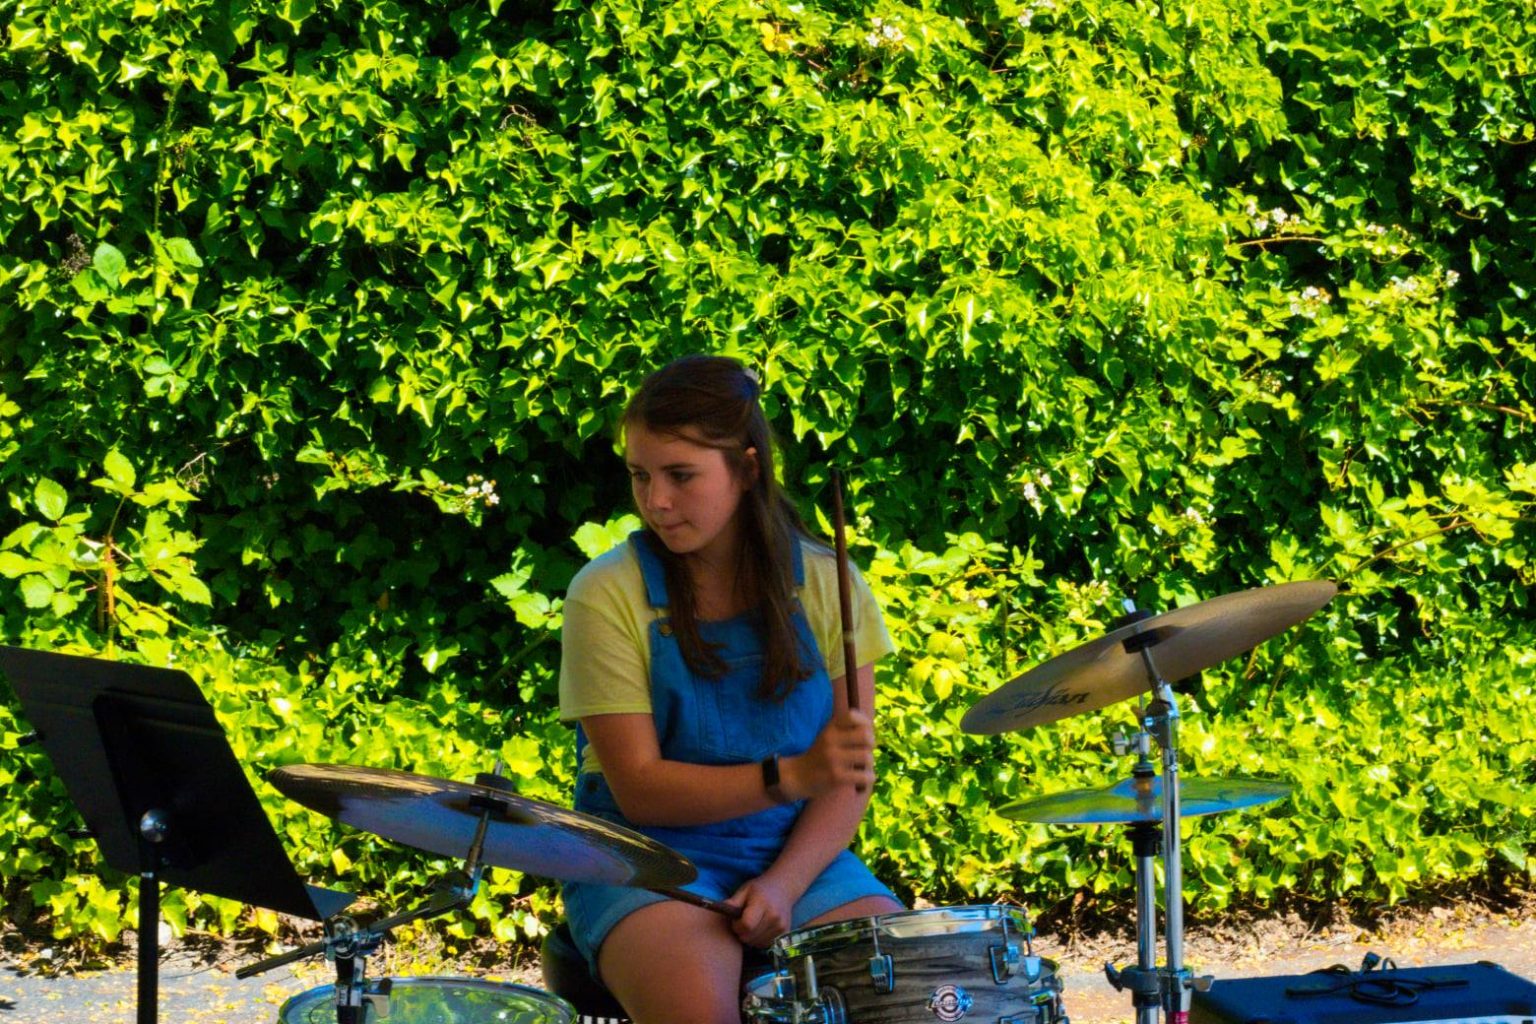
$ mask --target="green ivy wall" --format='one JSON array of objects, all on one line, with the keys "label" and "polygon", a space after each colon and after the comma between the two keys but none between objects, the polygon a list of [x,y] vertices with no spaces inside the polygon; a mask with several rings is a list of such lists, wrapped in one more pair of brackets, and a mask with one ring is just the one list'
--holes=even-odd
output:
[{"label": "green ivy wall", "polygon": [[[624,534],[627,490],[611,440],[627,392],[648,369],[689,350],[732,352],[761,369],[796,494],[823,508],[830,463],[850,477],[855,555],[874,583],[902,651],[881,668],[883,771],[861,846],[899,892],[940,902],[1011,897],[1045,914],[1075,899],[1123,907],[1131,897],[1130,862],[1117,831],[1018,825],[995,813],[1007,800],[1124,777],[1108,736],[1130,719],[1123,706],[1004,738],[962,736],[959,715],[1012,674],[1103,632],[1125,596],[1157,609],[1291,578],[1333,577],[1346,592],[1288,637],[1206,673],[1185,722],[1187,774],[1281,777],[1296,787],[1289,802],[1188,825],[1189,899],[1206,912],[1280,899],[1394,901],[1527,875],[1536,845],[1536,625],[1529,602],[1535,463],[1536,42],[1530,0],[1299,2],[687,2],[4,0],[0,15],[0,641],[184,666],[203,684],[305,877],[392,905],[414,903],[442,863],[330,823],[285,802],[260,779],[281,763],[342,760],[467,780],[501,757],[535,798],[565,801],[572,738],[553,710],[561,593],[580,562]],[[8,690],[0,692],[0,896],[7,919],[66,938],[112,940],[132,917],[133,887],[68,834],[74,812]],[[538,934],[559,910],[549,883],[500,871],[451,934],[513,941]],[[172,892],[166,910],[176,927],[277,929],[272,916]]]}]

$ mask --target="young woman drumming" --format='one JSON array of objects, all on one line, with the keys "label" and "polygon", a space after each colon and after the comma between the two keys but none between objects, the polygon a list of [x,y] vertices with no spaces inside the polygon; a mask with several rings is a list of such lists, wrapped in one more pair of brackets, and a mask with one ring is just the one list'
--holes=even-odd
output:
[{"label": "young woman drumming", "polygon": [[847,708],[835,555],[810,539],[776,481],[772,442],[755,379],[732,359],[691,355],[662,368],[645,381],[622,418],[625,458],[644,529],[586,566],[572,582],[565,605],[560,697],[563,718],[579,722],[576,808],[640,831],[690,858],[700,874],[686,889],[742,909],[737,920],[644,890],[576,883],[563,887],[567,914],[578,949],[638,1024],[735,1024],[739,1021],[743,943],[763,947],[788,930],[903,909],[849,849],[873,785],[873,661],[892,648],[868,586],[854,573],[855,649],[869,662],[855,667],[860,711]]}]

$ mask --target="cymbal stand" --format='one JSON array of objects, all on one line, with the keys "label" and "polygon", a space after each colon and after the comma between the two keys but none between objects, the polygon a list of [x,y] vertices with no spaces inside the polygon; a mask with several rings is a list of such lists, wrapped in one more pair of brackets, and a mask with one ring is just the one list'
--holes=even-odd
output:
[{"label": "cymbal stand", "polygon": [[[1160,822],[1132,822],[1128,827],[1136,866],[1137,966],[1119,969],[1110,964],[1105,965],[1106,977],[1117,990],[1132,992],[1137,1024],[1156,1024],[1158,1009],[1162,1003],[1163,981],[1156,965],[1156,887],[1155,860],[1161,851],[1163,830]],[[1138,757],[1133,774],[1138,783],[1150,786],[1155,776],[1155,767],[1150,758],[1150,737],[1146,729],[1139,729],[1133,741]],[[1128,749],[1123,737],[1116,737],[1116,753],[1126,753]],[[1143,702],[1142,717],[1146,710]]]},{"label": "cymbal stand", "polygon": [[[1151,777],[1149,735],[1161,749],[1163,816],[1162,820],[1167,962],[1161,970],[1154,968],[1152,948],[1155,944],[1155,904],[1152,865],[1158,843],[1155,824],[1140,832],[1133,826],[1132,835],[1137,861],[1138,907],[1138,965],[1134,972],[1105,969],[1109,981],[1119,989],[1132,988],[1138,1024],[1158,1024],[1158,1002],[1167,1014],[1169,1024],[1187,1024],[1192,990],[1209,988],[1211,977],[1195,978],[1183,964],[1183,912],[1180,793],[1177,742],[1179,712],[1172,688],[1160,673],[1151,654],[1160,637],[1153,631],[1128,637],[1123,643],[1128,653],[1139,653],[1146,669],[1152,700],[1142,706],[1137,738],[1137,777]],[[1127,613],[1140,617],[1132,604],[1126,603]]]},{"label": "cymbal stand", "polygon": [[[323,953],[336,967],[335,1001],[337,1009],[337,1024],[362,1024],[387,1017],[390,979],[382,979],[370,986],[366,979],[366,959],[396,926],[467,908],[477,892],[484,865],[480,863],[490,816],[497,802],[486,800],[462,871],[453,873],[435,883],[433,896],[420,907],[391,916],[360,929],[351,917],[339,916],[326,920],[323,940],[236,970],[238,980]],[[506,790],[510,788],[502,774],[499,760],[492,773],[480,773],[475,781],[480,785]]]}]

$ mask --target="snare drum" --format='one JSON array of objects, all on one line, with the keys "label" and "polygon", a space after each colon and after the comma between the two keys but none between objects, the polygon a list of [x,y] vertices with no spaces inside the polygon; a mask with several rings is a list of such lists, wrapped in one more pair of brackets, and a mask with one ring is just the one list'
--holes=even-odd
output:
[{"label": "snare drum", "polygon": [[[559,998],[528,986],[449,977],[388,978],[388,1016],[382,1018],[372,1006],[365,1016],[367,1024],[385,1020],[390,1024],[570,1024],[576,1020],[573,1009]],[[333,985],[324,985],[289,999],[280,1009],[279,1024],[335,1024],[338,1018]],[[382,990],[381,979],[368,982],[369,992]]]},{"label": "snare drum", "polygon": [[1060,997],[1062,987],[1054,962],[1033,954],[1028,922],[1019,908],[987,905],[924,909],[833,923],[784,935],[773,947],[776,972],[752,982],[743,1008],[749,1020],[766,1024],[928,1024],[968,1020],[988,1024],[1055,1024],[1066,1021]]}]

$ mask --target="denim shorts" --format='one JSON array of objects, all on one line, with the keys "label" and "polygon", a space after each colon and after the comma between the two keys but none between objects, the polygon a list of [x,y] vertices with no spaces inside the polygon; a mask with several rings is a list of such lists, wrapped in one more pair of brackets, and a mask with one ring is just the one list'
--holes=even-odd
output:
[{"label": "denim shorts", "polygon": [[[594,978],[598,978],[598,954],[608,933],[625,917],[643,907],[668,899],[646,889],[568,882],[562,888],[568,921],[575,944],[586,960]],[[868,896],[885,896],[895,901],[895,897],[850,850],[844,850],[822,871],[792,909],[791,931],[839,907]],[[726,900],[745,882],[760,875],[772,862],[771,855],[764,861],[753,855],[761,851],[732,851],[747,856],[713,855],[708,851],[684,850],[699,870],[699,878],[680,888],[711,899]]]}]

